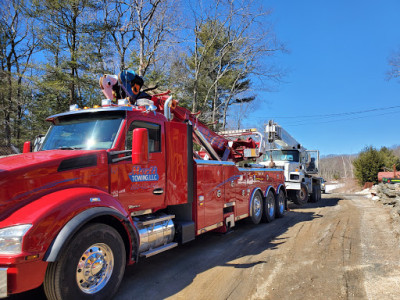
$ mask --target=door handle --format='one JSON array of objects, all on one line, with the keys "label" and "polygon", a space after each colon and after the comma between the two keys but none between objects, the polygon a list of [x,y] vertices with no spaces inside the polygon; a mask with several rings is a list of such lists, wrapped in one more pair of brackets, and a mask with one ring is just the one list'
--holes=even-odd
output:
[{"label": "door handle", "polygon": [[160,195],[164,193],[163,189],[162,188],[158,188],[153,190],[153,194],[158,195]]}]

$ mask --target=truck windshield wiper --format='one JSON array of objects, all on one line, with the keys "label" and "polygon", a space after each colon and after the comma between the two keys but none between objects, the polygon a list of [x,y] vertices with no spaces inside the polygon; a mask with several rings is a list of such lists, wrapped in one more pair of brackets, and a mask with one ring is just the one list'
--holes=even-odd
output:
[{"label": "truck windshield wiper", "polygon": [[83,148],[81,147],[77,147],[64,146],[62,147],[57,148],[60,150],[79,150]]}]

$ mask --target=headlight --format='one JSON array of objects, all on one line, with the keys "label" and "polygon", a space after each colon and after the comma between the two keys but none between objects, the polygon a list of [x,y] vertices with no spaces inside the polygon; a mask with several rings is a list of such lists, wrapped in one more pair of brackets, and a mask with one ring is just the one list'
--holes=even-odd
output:
[{"label": "headlight", "polygon": [[22,249],[22,240],[27,231],[33,226],[30,224],[26,224],[24,225],[19,225],[0,229],[0,254],[17,254],[21,253]]}]

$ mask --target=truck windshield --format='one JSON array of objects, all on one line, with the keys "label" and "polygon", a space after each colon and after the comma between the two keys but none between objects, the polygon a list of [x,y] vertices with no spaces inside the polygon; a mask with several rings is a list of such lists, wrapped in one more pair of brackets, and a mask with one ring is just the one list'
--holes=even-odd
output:
[{"label": "truck windshield", "polygon": [[110,149],[113,145],[123,118],[122,116],[115,116],[96,114],[95,115],[77,116],[70,115],[63,119],[58,119],[51,127],[42,145],[41,150],[61,149],[68,150],[82,149],[91,150]]},{"label": "truck windshield", "polygon": [[270,161],[271,159],[271,154],[274,161],[288,161],[299,162],[299,152],[295,150],[273,150],[271,151],[267,151],[267,152],[264,156],[264,161]]}]

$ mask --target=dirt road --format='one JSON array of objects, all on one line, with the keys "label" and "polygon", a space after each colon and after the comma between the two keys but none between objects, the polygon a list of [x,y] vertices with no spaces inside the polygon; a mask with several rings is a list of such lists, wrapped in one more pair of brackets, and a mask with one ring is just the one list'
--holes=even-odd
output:
[{"label": "dirt road", "polygon": [[[391,221],[388,209],[365,198],[349,195],[331,194],[324,196],[320,203],[307,205],[301,208],[291,206],[291,210],[284,217],[269,224],[254,225],[244,222],[238,223],[233,232],[224,235],[212,233],[207,234],[190,243],[141,262],[134,266],[127,268],[123,282],[115,299],[119,300],[132,299],[299,299],[397,299],[400,294],[400,252],[399,241],[392,231]],[[17,298],[31,299],[31,292]],[[36,299],[40,292],[36,290]]]}]

